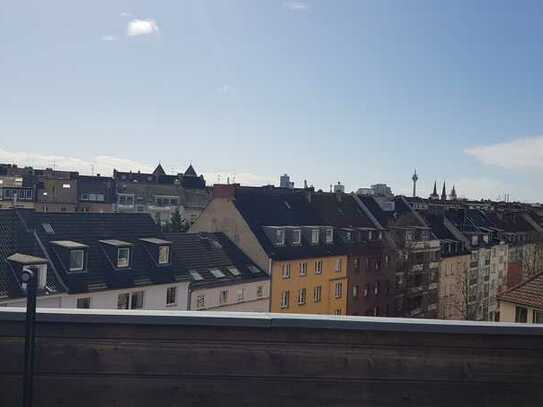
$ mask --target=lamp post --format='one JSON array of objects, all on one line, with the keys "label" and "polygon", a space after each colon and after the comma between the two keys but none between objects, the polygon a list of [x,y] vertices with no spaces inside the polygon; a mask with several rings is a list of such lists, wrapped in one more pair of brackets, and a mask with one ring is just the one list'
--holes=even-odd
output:
[{"label": "lamp post", "polygon": [[23,285],[23,289],[26,293],[27,301],[25,332],[24,372],[23,383],[23,407],[31,407],[33,399],[33,379],[34,357],[35,335],[36,294],[37,288],[37,272],[36,268],[26,267],[22,270],[21,279]]}]

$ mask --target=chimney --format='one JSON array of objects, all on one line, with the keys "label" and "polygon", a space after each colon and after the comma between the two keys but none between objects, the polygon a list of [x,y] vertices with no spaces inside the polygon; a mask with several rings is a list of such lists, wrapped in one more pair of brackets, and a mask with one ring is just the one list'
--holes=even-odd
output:
[{"label": "chimney", "polygon": [[234,199],[236,189],[241,185],[239,184],[236,183],[232,184],[214,184],[213,187],[213,191],[212,196],[213,198],[230,199],[230,200]]}]

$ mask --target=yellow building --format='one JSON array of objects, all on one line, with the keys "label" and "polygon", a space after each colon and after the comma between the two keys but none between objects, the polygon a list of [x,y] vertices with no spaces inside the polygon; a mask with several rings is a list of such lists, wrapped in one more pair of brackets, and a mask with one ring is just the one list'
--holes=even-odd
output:
[{"label": "yellow building", "polygon": [[468,302],[466,296],[467,292],[466,287],[471,258],[469,254],[465,254],[448,256],[442,254],[439,271],[438,297],[439,309],[438,318],[450,320],[463,320],[467,318],[467,306]]},{"label": "yellow building", "polygon": [[268,272],[271,278],[271,292],[270,311],[286,313],[331,314],[346,314],[348,290],[347,281],[347,257],[344,253],[345,249],[336,244],[335,229],[329,225],[323,225],[322,220],[311,207],[311,195],[300,192],[296,193],[266,188],[246,187],[232,185],[215,185],[212,200],[190,229],[191,232],[223,232],[260,267]]},{"label": "yellow building", "polygon": [[543,271],[522,283],[506,291],[498,296],[499,320],[501,322],[536,323],[543,324]]},{"label": "yellow building", "polygon": [[345,315],[347,308],[347,256],[332,256],[331,257],[311,258],[283,261],[272,261],[271,312],[322,314],[330,314]]}]

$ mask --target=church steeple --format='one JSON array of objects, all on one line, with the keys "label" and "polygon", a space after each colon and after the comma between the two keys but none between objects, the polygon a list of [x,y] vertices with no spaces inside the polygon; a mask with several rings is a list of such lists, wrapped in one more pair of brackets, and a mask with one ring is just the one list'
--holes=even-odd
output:
[{"label": "church steeple", "polygon": [[453,187],[449,196],[450,200],[457,200],[457,195],[455,189],[455,185],[453,185]]},{"label": "church steeple", "polygon": [[443,201],[447,200],[446,186],[444,181],[443,184],[441,196],[441,200]]},{"label": "church steeple", "polygon": [[433,192],[430,196],[429,198],[432,199],[439,199],[439,196],[437,192],[437,182],[435,181],[434,183]]}]

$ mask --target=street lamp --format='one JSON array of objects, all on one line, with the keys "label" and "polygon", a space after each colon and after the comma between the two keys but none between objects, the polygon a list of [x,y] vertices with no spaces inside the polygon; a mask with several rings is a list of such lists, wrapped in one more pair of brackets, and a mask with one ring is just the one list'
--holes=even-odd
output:
[{"label": "street lamp", "polygon": [[23,407],[32,407],[33,390],[32,388],[33,382],[34,354],[35,338],[35,325],[36,303],[36,297],[38,274],[38,269],[34,267],[24,267],[21,274],[22,289],[26,294],[27,299],[26,312],[25,335],[24,369],[23,386]]}]

